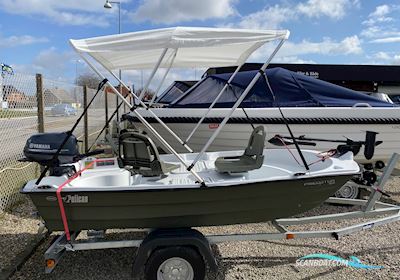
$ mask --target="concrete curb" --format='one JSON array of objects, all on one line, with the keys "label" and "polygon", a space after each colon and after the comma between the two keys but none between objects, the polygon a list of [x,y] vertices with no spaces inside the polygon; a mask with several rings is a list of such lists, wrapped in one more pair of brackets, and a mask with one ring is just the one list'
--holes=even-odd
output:
[{"label": "concrete curb", "polygon": [[40,233],[36,235],[26,247],[25,250],[20,253],[12,260],[10,265],[8,267],[2,268],[1,267],[0,274],[0,279],[9,279],[14,273],[20,269],[23,265],[33,254],[36,250],[45,240],[49,235],[48,231],[43,232],[45,233]]}]

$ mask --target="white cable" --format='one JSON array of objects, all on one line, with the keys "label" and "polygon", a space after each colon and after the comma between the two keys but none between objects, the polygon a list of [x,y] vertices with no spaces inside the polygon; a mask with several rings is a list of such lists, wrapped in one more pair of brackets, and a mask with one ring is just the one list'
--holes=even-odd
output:
[{"label": "white cable", "polygon": [[32,164],[34,163],[32,162],[22,167],[7,167],[1,170],[0,169],[0,173],[3,173],[4,171],[11,170],[21,170],[31,165]]}]

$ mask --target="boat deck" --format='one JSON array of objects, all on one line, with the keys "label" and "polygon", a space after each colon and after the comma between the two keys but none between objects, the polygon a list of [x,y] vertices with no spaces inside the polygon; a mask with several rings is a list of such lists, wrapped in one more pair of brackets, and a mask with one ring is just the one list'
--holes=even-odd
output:
[{"label": "boat deck", "polygon": [[[294,160],[292,154],[299,159],[296,150],[275,149],[264,151],[264,163],[261,168],[247,172],[239,173],[220,173],[216,171],[214,163],[217,158],[223,156],[233,156],[242,154],[242,151],[207,152],[193,168],[200,175],[209,187],[233,185],[266,181],[288,180],[335,175],[345,175],[358,173],[359,166],[353,161],[350,153],[343,156],[339,159],[332,157],[322,161],[317,152],[313,151],[303,151],[307,162],[311,163],[309,172],[302,166]],[[97,190],[133,189],[156,189],[168,187],[179,188],[199,188],[195,177],[172,155],[161,155],[161,161],[179,166],[164,176],[146,177],[139,174],[132,174],[129,170],[119,167],[116,158],[101,159],[87,158],[75,164],[78,171],[82,169],[93,161],[97,161],[92,166],[75,179],[64,186],[63,191],[72,190],[80,190],[84,191]],[[50,186],[47,190],[57,188],[67,180],[67,176],[56,177],[50,176],[44,178],[40,185]],[[189,166],[197,154],[181,154],[185,162]],[[24,190],[31,191],[36,187],[33,180],[27,184]]]}]

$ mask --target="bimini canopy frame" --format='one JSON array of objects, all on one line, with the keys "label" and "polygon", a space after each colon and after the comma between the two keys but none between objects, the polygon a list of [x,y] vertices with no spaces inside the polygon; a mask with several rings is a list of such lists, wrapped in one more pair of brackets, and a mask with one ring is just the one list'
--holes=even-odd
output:
[{"label": "bimini canopy frame", "polygon": [[[267,42],[277,40],[281,41],[261,69],[264,70],[283,43],[289,36],[289,30],[260,30],[213,28],[179,27],[151,30],[70,41],[71,44],[77,52],[100,77],[105,77],[86,56],[90,56],[107,70],[125,87],[129,89],[112,71],[119,69],[154,69],[145,85],[148,86],[159,68],[167,68],[167,73],[172,66],[171,62],[165,61],[164,57],[173,57],[173,67],[216,67],[238,65],[239,69],[251,54]],[[141,115],[118,91],[109,81],[108,83],[111,88],[125,103],[133,112],[146,128],[150,130],[166,149],[177,157],[188,170],[194,175],[198,182],[204,185],[204,181],[192,168],[219,132],[230,117],[235,109],[245,97],[255,83],[251,83],[238,100],[231,112],[226,116],[219,128],[205,146],[194,162],[189,166],[185,161],[171,146]],[[190,151],[189,147],[165,124],[151,110],[142,100],[144,92],[137,96],[130,92],[143,108],[147,109],[156,120],[183,145]]]}]

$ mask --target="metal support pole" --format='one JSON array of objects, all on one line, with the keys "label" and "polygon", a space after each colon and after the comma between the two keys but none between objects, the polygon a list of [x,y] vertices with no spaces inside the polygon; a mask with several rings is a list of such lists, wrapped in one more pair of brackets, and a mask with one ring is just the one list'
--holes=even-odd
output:
[{"label": "metal support pole", "polygon": [[106,124],[105,134],[108,134],[109,132],[109,127],[108,118],[109,120],[108,113],[108,95],[107,88],[104,89],[105,106],[105,119],[107,126]]},{"label": "metal support pole", "polygon": [[[145,118],[138,113],[137,110],[133,110],[133,112],[136,116],[142,123],[161,143],[168,151],[175,155],[178,160],[188,169],[188,165],[185,161],[169,144],[145,119]],[[82,58],[93,70],[100,78],[104,79],[105,77],[87,58],[83,56],[83,54],[77,51],[77,52]],[[134,107],[129,102],[129,101],[122,96],[108,80],[106,85],[109,85],[113,92],[118,95],[123,102],[130,108]],[[204,181],[195,171],[191,170],[190,171],[196,179],[199,184],[203,185]],[[139,100],[140,104],[146,108],[146,105],[134,94],[131,95],[138,100]],[[109,72],[113,75],[112,71]],[[125,86],[122,82],[121,83]]]},{"label": "metal support pole", "polygon": [[[168,48],[164,48],[155,66],[152,71],[151,75],[150,76],[146,83],[139,96],[139,100],[141,101],[143,99],[144,95],[146,92],[153,78],[159,67],[167,52]],[[120,79],[119,79],[120,81],[122,80]]]},{"label": "metal support pole", "polygon": [[[121,34],[121,13],[122,5],[121,1],[117,1],[114,3],[118,4],[118,34]],[[118,74],[118,75],[121,80],[122,74],[121,69],[119,69]],[[116,117],[117,121],[119,121],[119,110],[117,110]],[[116,96],[116,106],[118,106],[118,96]],[[121,84],[119,88],[121,95],[122,93],[122,89]],[[119,129],[117,126],[117,130],[119,133]]]},{"label": "metal support pole", "polygon": [[164,75],[151,100],[149,104],[150,107],[153,103],[161,87],[164,83],[165,79],[167,76],[171,68],[176,57],[177,51],[177,49],[175,49],[174,54],[173,52],[172,57],[167,69]]},{"label": "metal support pole", "polygon": [[[119,121],[119,110],[117,110],[116,117],[117,121]],[[119,89],[118,89],[120,94],[122,95],[122,89],[121,85],[119,85]],[[117,107],[118,101],[118,96],[115,97],[115,103]],[[121,71],[119,69],[119,75],[118,73],[119,77],[121,75]],[[118,128],[117,129],[118,131]]]},{"label": "metal support pole", "polygon": [[37,93],[36,91],[37,99],[38,127],[38,131],[39,133],[43,133],[45,131],[44,124],[44,103],[43,88],[43,84],[42,75],[40,74],[36,74],[36,85]]},{"label": "metal support pole", "polygon": [[363,209],[363,211],[368,211],[372,210],[375,206],[375,202],[380,199],[382,195],[380,191],[383,191],[385,185],[387,181],[390,177],[392,173],[394,168],[395,168],[400,156],[398,153],[393,153],[393,154],[388,164],[384,170],[383,174],[379,179],[376,185],[376,190],[374,190],[370,196],[368,201],[366,205]]},{"label": "metal support pole", "polygon": [[[310,170],[309,165],[306,160],[294,135],[284,114],[278,102],[277,107],[288,131],[298,153],[303,163],[305,169],[308,171]],[[270,85],[268,78],[265,71],[262,71],[262,75],[272,95],[274,103],[276,102],[276,97],[272,88]]]},{"label": "metal support pole", "polygon": [[202,117],[193,129],[187,138],[186,137],[185,143],[187,143],[191,138],[194,134],[195,132],[204,120],[211,110],[227,88],[230,83],[231,83],[233,79],[239,71],[243,65],[245,63],[242,63],[237,67],[235,71],[231,76],[227,82],[221,90],[210,106],[207,111]]},{"label": "metal support pole", "polygon": [[[137,100],[138,100],[139,104],[140,105],[148,111],[151,115],[153,117],[157,120],[157,122],[161,124],[172,136],[190,152],[193,152],[193,150],[177,135],[150,109],[142,100],[133,93],[131,91],[131,95]],[[120,82],[125,88],[129,89],[127,85],[121,80],[111,71],[110,71],[106,68],[104,68],[108,70],[110,74]],[[89,63],[87,60],[86,61]]]},{"label": "metal support pole", "polygon": [[[261,75],[260,71],[259,71],[253,78],[250,83],[239,98],[220,124],[219,126],[202,149],[198,154],[192,163],[189,168],[190,171],[196,163],[201,157],[215,139],[232,115],[236,109],[241,103],[250,91],[261,76]],[[283,44],[286,39],[282,39],[278,45],[268,59],[263,65],[260,70],[262,70],[261,71],[265,71],[270,62],[280,48]]]},{"label": "metal support pole", "polygon": [[[86,154],[88,151],[89,146],[88,143],[88,134],[89,136],[88,127],[88,112],[87,110],[84,116],[84,149]],[[88,90],[86,84],[83,88],[83,100],[84,108],[86,108],[88,104],[87,93],[88,95]]]}]

